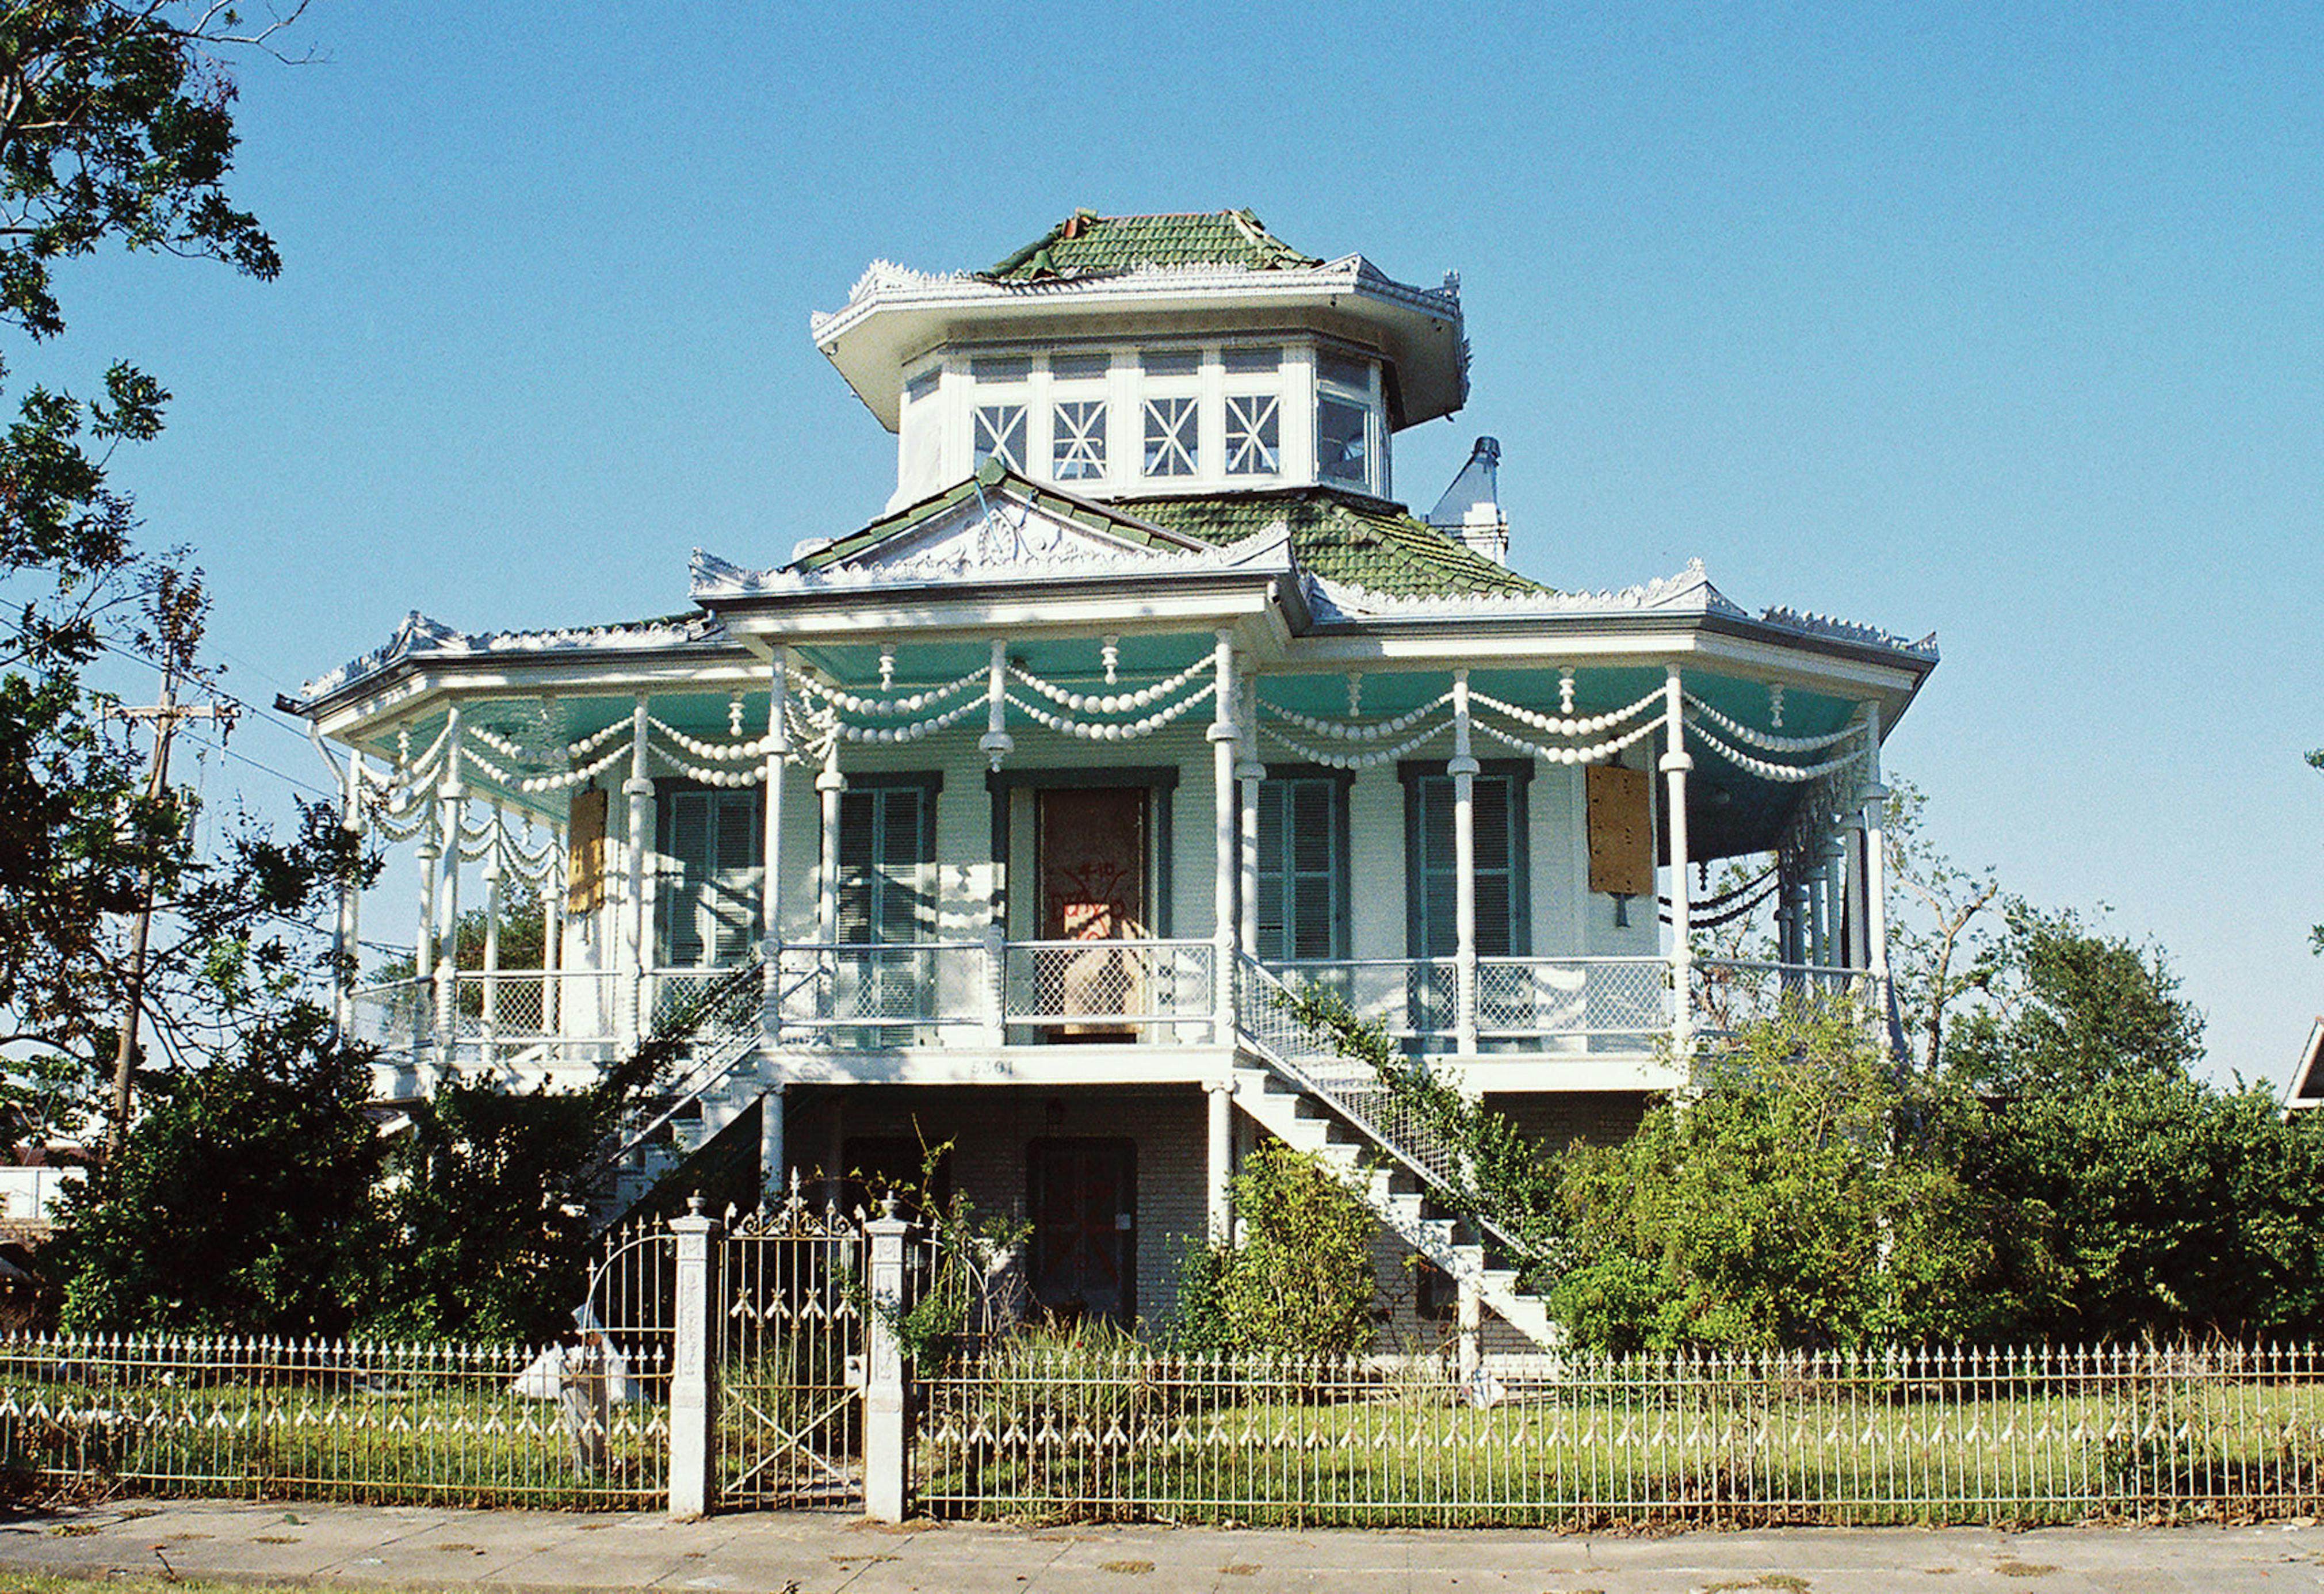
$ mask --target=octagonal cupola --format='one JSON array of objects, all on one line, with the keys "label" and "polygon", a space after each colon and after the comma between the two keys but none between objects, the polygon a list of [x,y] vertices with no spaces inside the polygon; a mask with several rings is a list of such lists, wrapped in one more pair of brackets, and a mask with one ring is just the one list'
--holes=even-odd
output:
[{"label": "octagonal cupola", "polygon": [[1114,217],[1081,211],[985,272],[929,275],[875,262],[839,311],[813,318],[816,343],[899,444],[896,506],[958,482],[987,459],[1087,497],[1109,499],[1320,485],[1385,498],[1393,494],[1390,436],[1406,426],[1458,410],[1466,397],[1466,359],[1456,276],[1429,290],[1393,281],[1358,253],[1327,261],[1293,250],[1247,211]]}]

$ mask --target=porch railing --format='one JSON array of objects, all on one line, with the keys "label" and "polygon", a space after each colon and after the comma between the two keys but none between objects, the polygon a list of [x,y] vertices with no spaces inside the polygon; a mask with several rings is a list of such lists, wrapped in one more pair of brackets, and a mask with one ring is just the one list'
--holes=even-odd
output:
[{"label": "porch railing", "polygon": [[[949,1045],[1118,1039],[1152,1045],[1210,1045],[1254,1016],[1243,1003],[1233,1016],[1218,1013],[1217,944],[1205,939],[1001,941],[992,938],[895,944],[788,944],[781,946],[765,1021],[779,1046],[862,1051]],[[447,1036],[434,981],[407,981],[365,987],[352,995],[355,1035],[396,1060],[523,1069],[598,1064],[619,1050],[633,979],[644,1031],[692,1007],[730,968],[659,968],[637,976],[601,970],[460,972],[453,982]],[[1475,1029],[1479,1052],[1511,1055],[1646,1053],[1671,1032],[1675,1017],[1671,962],[1656,956],[1483,957],[1477,963]],[[1340,959],[1268,963],[1271,975],[1291,989],[1330,991],[1414,1054],[1443,1055],[1457,1050],[1459,981],[1452,959]],[[1851,995],[1877,1010],[1878,994],[1864,971],[1749,960],[1702,958],[1692,964],[1690,1009],[1696,1036],[1720,1039],[1802,995]]]},{"label": "porch railing", "polygon": [[1712,1037],[1730,1036],[1748,1025],[1775,1016],[1785,1003],[1805,999],[1851,996],[1869,1011],[1879,1012],[1883,1001],[1872,975],[1862,970],[1756,960],[1702,959],[1693,963],[1692,1007],[1697,1034]]},{"label": "porch railing", "polygon": [[1069,940],[1008,943],[1004,949],[1003,989],[1005,1025],[1056,1035],[1101,1037],[1109,1032],[1133,1031],[1150,1038],[1203,1045],[1218,1038],[1215,947],[1211,942],[1185,940]]}]

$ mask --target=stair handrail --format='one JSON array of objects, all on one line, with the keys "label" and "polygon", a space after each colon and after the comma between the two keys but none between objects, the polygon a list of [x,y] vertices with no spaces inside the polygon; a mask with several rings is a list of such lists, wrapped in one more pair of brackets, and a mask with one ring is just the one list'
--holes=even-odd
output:
[{"label": "stair handrail", "polygon": [[[1430,1163],[1431,1153],[1449,1165],[1457,1156],[1450,1147],[1409,1146],[1358,1099],[1362,1095],[1388,1096],[1388,1088],[1369,1064],[1359,1064],[1372,1087],[1362,1093],[1335,1088],[1253,1026],[1265,1015],[1274,1015],[1278,1030],[1301,1039],[1309,1056],[1348,1059],[1319,1027],[1296,1016],[1291,1008],[1295,994],[1275,973],[1249,954],[1237,950],[1237,969],[1257,988],[1239,993],[1237,1007],[1238,1037],[1243,1045],[1297,1086],[1324,1102],[1372,1143],[1438,1193],[1454,1193],[1455,1186],[1449,1174]],[[1523,1253],[1524,1246],[1503,1228],[1481,1214],[1463,1214],[1507,1249]]]},{"label": "stair handrail", "polygon": [[[584,1183],[594,1184],[624,1156],[641,1145],[733,1070],[734,1064],[761,1038],[764,995],[764,962],[757,958],[715,981],[698,997],[657,1024],[649,1040],[688,1042],[690,1068],[675,1084],[659,1112],[634,1131],[615,1134],[618,1143],[591,1170]],[[694,1044],[706,1037],[707,1046]]]}]

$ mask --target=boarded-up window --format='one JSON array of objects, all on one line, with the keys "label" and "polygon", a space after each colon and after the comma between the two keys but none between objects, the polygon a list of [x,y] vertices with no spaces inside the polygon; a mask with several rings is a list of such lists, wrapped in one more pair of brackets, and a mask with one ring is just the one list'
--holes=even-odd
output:
[{"label": "boarded-up window", "polygon": [[1605,764],[1587,768],[1587,817],[1591,891],[1598,893],[1645,898],[1655,891],[1655,859],[1648,772]]},{"label": "boarded-up window", "polygon": [[609,795],[601,788],[577,792],[571,800],[568,825],[568,912],[577,916],[594,913],[605,900],[606,833]]}]

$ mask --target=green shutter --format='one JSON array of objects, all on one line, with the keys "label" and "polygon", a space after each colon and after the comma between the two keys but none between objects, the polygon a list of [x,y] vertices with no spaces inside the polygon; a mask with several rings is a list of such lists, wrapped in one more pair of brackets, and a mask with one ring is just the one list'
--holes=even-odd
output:
[{"label": "green shutter", "polygon": [[839,920],[840,940],[851,944],[895,944],[924,940],[935,919],[928,888],[934,871],[934,814],[931,792],[916,785],[853,788],[841,798]]},{"label": "green shutter", "polygon": [[748,790],[718,790],[669,783],[659,795],[659,848],[662,860],[657,880],[656,963],[666,967],[736,966],[748,961],[760,932],[763,811],[758,792]]},{"label": "green shutter", "polygon": [[1345,955],[1346,835],[1343,782],[1333,778],[1296,776],[1260,782],[1257,826],[1259,945],[1261,957],[1272,961],[1323,961]]}]

